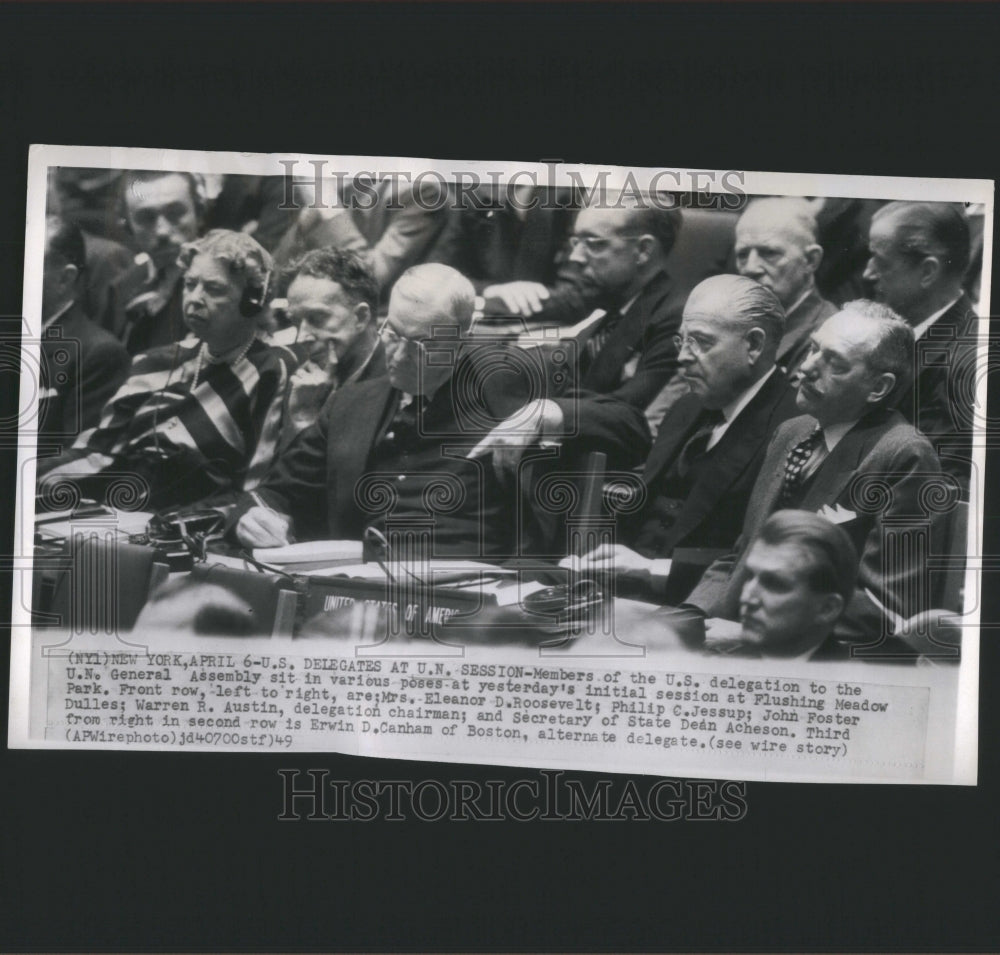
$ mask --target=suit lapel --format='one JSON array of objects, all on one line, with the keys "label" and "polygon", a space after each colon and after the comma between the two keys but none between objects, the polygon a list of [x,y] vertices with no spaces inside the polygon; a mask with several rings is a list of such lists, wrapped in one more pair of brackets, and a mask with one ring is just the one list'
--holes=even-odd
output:
[{"label": "suit lapel", "polygon": [[585,376],[583,382],[583,388],[600,391],[612,390],[619,384],[622,368],[640,344],[650,318],[661,301],[669,293],[670,281],[666,273],[661,271],[650,280],[611,334]]},{"label": "suit lapel", "polygon": [[691,393],[678,399],[661,424],[656,442],[651,451],[643,470],[642,479],[648,488],[659,480],[667,466],[676,458],[684,444],[693,432],[702,409],[701,401]]},{"label": "suit lapel", "polygon": [[803,509],[818,510],[824,506],[833,504],[844,491],[866,454],[886,430],[886,420],[880,416],[877,420],[861,421],[845,435],[821,465],[807,489],[802,504]]},{"label": "suit lapel", "polygon": [[328,431],[328,472],[336,474],[338,514],[350,513],[354,506],[354,492],[358,482],[368,469],[370,455],[376,439],[379,426],[386,416],[388,403],[397,395],[387,375],[347,386],[341,394],[342,400],[351,390],[350,401],[335,401],[333,405],[339,412]]},{"label": "suit lapel", "polygon": [[673,540],[681,540],[708,515],[754,458],[769,432],[773,413],[787,384],[787,378],[776,370],[761,390],[725,432],[714,452],[715,457],[711,466],[703,471],[671,533]]}]

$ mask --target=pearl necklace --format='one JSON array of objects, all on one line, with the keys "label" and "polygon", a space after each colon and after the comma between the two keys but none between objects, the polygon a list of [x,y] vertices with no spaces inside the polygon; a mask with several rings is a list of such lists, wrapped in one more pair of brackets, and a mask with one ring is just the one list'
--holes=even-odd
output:
[{"label": "pearl necklace", "polygon": [[227,364],[233,367],[244,359],[257,339],[257,335],[255,334],[246,345],[231,361],[224,358],[212,358],[207,343],[203,342],[199,350],[191,389],[192,393],[198,386],[203,366],[206,361],[210,364]]}]

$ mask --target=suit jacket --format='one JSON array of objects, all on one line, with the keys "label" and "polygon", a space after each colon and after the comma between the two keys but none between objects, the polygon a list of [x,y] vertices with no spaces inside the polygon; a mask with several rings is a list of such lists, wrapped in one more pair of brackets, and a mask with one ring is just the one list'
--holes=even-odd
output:
[{"label": "suit jacket", "polygon": [[[968,499],[974,430],[974,412],[971,401],[974,391],[977,350],[978,317],[969,299],[963,294],[959,301],[933,324],[916,344],[915,359],[915,379],[912,386],[902,394],[897,405],[900,411],[937,449],[944,472],[954,477]],[[981,411],[978,420],[985,420]]]},{"label": "suit jacket", "polygon": [[[795,393],[780,369],[776,369],[754,397],[729,426],[711,452],[710,458],[662,541],[661,553],[647,556],[670,557],[677,547],[731,550],[740,534],[748,501],[762,463],[769,438],[781,423],[796,414]],[[703,406],[699,398],[689,393],[678,401],[667,414],[642,472],[642,479],[652,500],[656,489],[696,429]],[[649,514],[645,508],[635,523],[640,527]]]},{"label": "suit jacket", "polygon": [[302,209],[296,223],[285,233],[274,252],[275,263],[283,266],[307,251],[328,246],[355,251],[368,261],[377,279],[384,302],[392,285],[406,269],[425,260],[425,256],[444,226],[448,203],[434,183],[423,183],[418,198],[408,184],[385,180],[373,185],[370,191],[358,192],[349,181],[345,186],[343,201],[346,207],[344,212],[328,217],[320,216],[320,210]]},{"label": "suit jacket", "polygon": [[[601,349],[582,376],[580,384],[583,389],[604,394],[610,394],[643,410],[675,374],[678,366],[674,337],[679,332],[683,302],[679,301],[676,287],[665,272],[659,271],[648,282],[612,331]],[[630,362],[636,362],[634,371],[628,380],[623,381],[623,373]]]},{"label": "suit jacket", "polygon": [[96,426],[104,406],[126,379],[130,365],[130,357],[119,341],[90,321],[79,304],[75,303],[70,309],[51,324],[43,334],[40,344],[42,359],[39,406],[39,437],[60,439],[71,445],[79,432]]},{"label": "suit jacket", "polygon": [[[876,410],[857,423],[840,441],[805,486],[797,508],[814,511],[837,506],[855,516],[841,524],[854,541],[861,558],[856,593],[834,633],[840,639],[868,641],[883,633],[883,614],[863,593],[867,587],[885,607],[906,618],[929,607],[933,600],[922,577],[924,564],[909,553],[904,561],[886,552],[887,526],[926,525],[928,514],[920,500],[928,482],[940,476],[940,466],[933,448],[895,410]],[[816,420],[806,414],[782,423],[770,444],[749,501],[740,539],[734,552],[712,564],[688,599],[712,616],[738,620],[740,594],[746,578],[744,565],[747,551],[767,518],[777,509],[783,483],[785,461],[791,449],[814,429]]]},{"label": "suit jacket", "polygon": [[[387,375],[346,385],[331,396],[315,424],[303,431],[281,455],[255,493],[258,497],[294,519],[300,537],[359,538],[372,516],[361,509],[355,494],[360,480],[370,472],[373,453],[398,394]],[[454,402],[458,427],[454,436],[427,435],[424,446],[433,448],[436,461],[447,468],[454,455],[441,455],[440,447],[471,447],[508,413],[502,395],[493,389],[488,376],[482,389],[468,388],[468,379],[457,374],[441,388],[457,387]],[[641,414],[615,400],[597,396],[586,401],[595,410],[585,416],[586,427],[568,443],[569,451],[606,450],[614,460],[643,448],[645,432]],[[468,506],[497,512],[496,526],[484,529],[493,544],[511,539],[514,529],[514,501],[512,493],[505,509],[495,501],[467,500]],[[245,495],[229,519],[232,525],[256,502]],[[492,468],[486,462],[486,481],[492,485]],[[468,406],[474,393],[479,409]]]},{"label": "suit jacket", "polygon": [[777,363],[790,375],[796,371],[808,352],[810,335],[826,319],[837,312],[836,306],[822,298],[814,288],[797,306],[786,314],[786,330],[779,345]]},{"label": "suit jacket", "polygon": [[133,254],[124,246],[114,241],[83,232],[86,258],[85,292],[83,307],[88,316],[99,322],[107,310],[109,287],[114,280],[133,265]]},{"label": "suit jacket", "polygon": [[102,322],[103,327],[124,344],[129,354],[133,356],[153,348],[178,342],[187,336],[188,330],[183,320],[181,276],[179,270],[172,269],[162,284],[146,264],[134,264],[109,284],[107,291],[107,304]]}]

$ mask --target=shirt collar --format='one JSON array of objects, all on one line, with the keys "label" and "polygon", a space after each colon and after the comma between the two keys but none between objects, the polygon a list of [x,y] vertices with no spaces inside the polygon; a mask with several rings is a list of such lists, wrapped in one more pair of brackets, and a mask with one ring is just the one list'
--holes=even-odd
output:
[{"label": "shirt collar", "polygon": [[74,300],[71,299],[55,312],[42,322],[42,330],[43,332],[50,328],[53,324],[70,310],[74,304]]},{"label": "shirt collar", "polygon": [[790,306],[785,311],[786,316],[790,314],[800,307],[812,293],[813,289],[810,287]]},{"label": "shirt collar", "polygon": [[738,396],[720,410],[727,424],[737,417],[759,392],[776,370],[776,366],[772,366],[769,371]]},{"label": "shirt collar", "polygon": [[961,292],[957,297],[943,308],[931,315],[918,325],[914,327],[914,336],[915,340],[919,340],[936,321],[957,304],[961,297]]},{"label": "shirt collar", "polygon": [[832,452],[837,445],[843,438],[857,423],[858,419],[848,422],[838,422],[822,429],[824,443],[828,452]]}]

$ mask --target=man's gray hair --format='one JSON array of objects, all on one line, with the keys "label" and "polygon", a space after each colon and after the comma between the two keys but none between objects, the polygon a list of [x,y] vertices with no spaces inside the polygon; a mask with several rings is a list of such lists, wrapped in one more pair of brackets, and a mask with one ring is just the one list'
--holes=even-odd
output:
[{"label": "man's gray hair", "polygon": [[859,299],[845,303],[840,311],[857,316],[860,320],[878,323],[880,330],[880,338],[866,357],[868,368],[875,374],[893,373],[896,378],[896,384],[882,404],[890,404],[912,383],[914,372],[915,339],[912,327],[888,306],[867,299]]},{"label": "man's gray hair", "polygon": [[475,303],[475,289],[471,282],[455,268],[439,263],[426,263],[411,267],[402,274],[395,284],[391,295],[400,296],[412,302],[422,304],[435,313],[435,317],[454,322],[465,332],[471,324]]},{"label": "man's gray hair", "polygon": [[772,290],[747,277],[736,275],[724,274],[705,279],[691,291],[684,309],[684,316],[700,314],[737,321],[746,328],[759,327],[764,330],[768,344],[777,347],[784,332],[785,324],[785,312],[779,300]]}]

